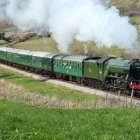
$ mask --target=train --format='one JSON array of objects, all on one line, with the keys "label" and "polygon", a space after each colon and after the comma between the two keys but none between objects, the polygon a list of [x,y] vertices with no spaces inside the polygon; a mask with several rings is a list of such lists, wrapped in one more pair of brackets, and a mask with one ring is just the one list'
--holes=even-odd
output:
[{"label": "train", "polygon": [[32,72],[41,73],[41,74],[50,76],[51,78],[55,78],[69,81],[76,82],[79,84],[103,90],[112,91],[114,92],[122,90],[121,91],[126,93],[130,93],[132,90],[139,94],[140,90],[140,61],[139,59],[127,60],[122,58],[110,57],[103,58],[101,57],[92,57],[82,56],[63,54],[56,54],[44,52],[38,52],[26,50],[22,50],[11,48],[9,48],[1,46],[0,49],[0,62],[20,68],[32,71]]}]

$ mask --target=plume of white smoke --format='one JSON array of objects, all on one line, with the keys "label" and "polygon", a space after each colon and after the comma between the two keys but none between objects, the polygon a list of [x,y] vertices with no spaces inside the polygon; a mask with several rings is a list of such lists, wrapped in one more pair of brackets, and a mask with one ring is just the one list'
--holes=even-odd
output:
[{"label": "plume of white smoke", "polygon": [[6,15],[5,11],[5,7],[8,1],[6,0],[2,1],[2,0],[0,2],[0,19],[4,19]]},{"label": "plume of white smoke", "polygon": [[51,32],[53,37],[56,41],[61,49],[64,51],[66,51],[70,43],[75,39],[79,41],[86,42],[93,41],[99,46],[104,46],[111,47],[112,45],[116,45],[122,48],[130,48],[136,43],[137,39],[137,32],[135,27],[129,23],[129,17],[119,16],[119,11],[114,7],[109,8],[107,7],[109,0],[6,0],[7,4],[5,5],[4,10],[6,12],[6,16],[19,28],[23,30],[33,29],[36,30],[41,29],[47,32]]}]

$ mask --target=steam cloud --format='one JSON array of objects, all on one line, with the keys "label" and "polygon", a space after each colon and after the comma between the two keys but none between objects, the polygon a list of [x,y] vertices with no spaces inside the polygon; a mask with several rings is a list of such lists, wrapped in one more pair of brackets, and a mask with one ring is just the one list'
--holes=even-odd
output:
[{"label": "steam cloud", "polygon": [[4,17],[9,19],[19,28],[23,30],[33,29],[37,31],[40,30],[48,32],[51,32],[53,37],[63,51],[66,51],[70,43],[75,39],[79,41],[86,42],[95,42],[99,46],[104,46],[111,47],[112,45],[116,45],[122,48],[131,48],[137,41],[137,32],[135,27],[129,23],[129,17],[120,16],[118,11],[116,7],[107,8],[109,0],[3,0],[3,2],[0,2],[1,13],[1,18]]}]

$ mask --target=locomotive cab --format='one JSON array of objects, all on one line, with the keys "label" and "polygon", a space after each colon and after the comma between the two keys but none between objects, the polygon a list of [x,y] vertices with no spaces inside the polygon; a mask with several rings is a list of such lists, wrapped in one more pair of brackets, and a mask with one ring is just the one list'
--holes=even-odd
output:
[{"label": "locomotive cab", "polygon": [[131,89],[139,90],[140,92],[140,60],[133,60],[131,63],[130,67],[130,71],[129,75],[130,79],[130,89],[133,90]]},{"label": "locomotive cab", "polygon": [[129,74],[131,78],[132,79],[136,80],[140,80],[140,60],[133,60],[130,67],[130,74]]}]

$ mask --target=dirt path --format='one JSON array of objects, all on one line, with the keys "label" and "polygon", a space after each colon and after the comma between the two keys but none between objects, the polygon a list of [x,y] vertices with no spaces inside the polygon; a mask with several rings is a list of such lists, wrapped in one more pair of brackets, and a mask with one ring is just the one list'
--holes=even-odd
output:
[{"label": "dirt path", "polygon": [[31,73],[21,70],[11,67],[6,65],[0,64],[0,67],[16,72],[25,76],[35,78],[33,79],[44,80],[46,82],[54,84],[60,86],[64,87],[78,91],[83,92],[81,93],[92,94],[104,97],[107,98],[105,97],[112,99],[110,98],[115,99],[116,99],[123,102],[132,103],[132,104],[140,107],[140,101],[139,99],[135,99],[131,100],[131,98],[127,96],[128,97],[124,96],[120,96],[106,92],[90,88],[91,87],[87,87],[79,85],[72,83],[67,82],[53,79],[50,79],[46,77],[43,77],[43,76]]}]

